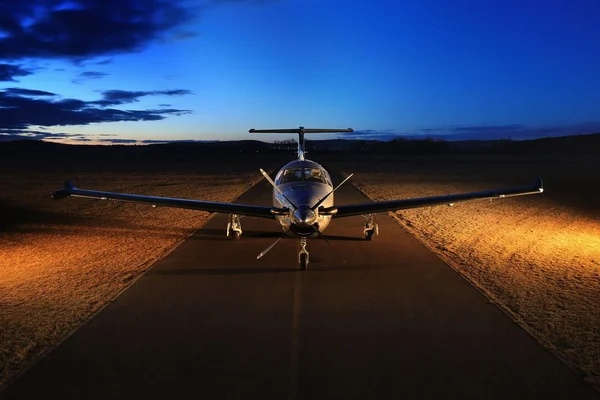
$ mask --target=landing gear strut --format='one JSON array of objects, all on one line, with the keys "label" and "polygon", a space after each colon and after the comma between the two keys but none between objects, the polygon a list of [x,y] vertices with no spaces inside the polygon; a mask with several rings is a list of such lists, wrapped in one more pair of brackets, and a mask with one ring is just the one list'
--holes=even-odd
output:
[{"label": "landing gear strut", "polygon": [[230,231],[234,232],[232,234],[235,240],[237,241],[241,238],[242,230],[240,220],[243,216],[241,215],[234,214],[230,214],[227,226],[227,236],[230,236]]},{"label": "landing gear strut", "polygon": [[299,255],[299,261],[301,270],[306,270],[309,260],[309,254],[306,248],[307,241],[306,237],[301,237],[300,240],[301,245],[301,249]]},{"label": "landing gear strut", "polygon": [[363,233],[365,237],[365,239],[371,241],[373,238],[374,234],[380,235],[379,234],[378,224],[376,223],[375,214],[369,214],[367,215],[363,215],[363,216],[366,220],[365,226],[363,230]]}]

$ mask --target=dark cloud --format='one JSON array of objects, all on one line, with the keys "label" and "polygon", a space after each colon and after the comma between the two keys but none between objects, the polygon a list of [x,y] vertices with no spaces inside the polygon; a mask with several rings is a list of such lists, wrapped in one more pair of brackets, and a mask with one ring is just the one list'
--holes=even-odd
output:
[{"label": "dark cloud", "polygon": [[62,0],[14,1],[0,1],[0,31],[4,32],[0,40],[0,57],[7,59],[36,58],[64,58],[79,60],[114,54],[136,52],[141,50],[151,42],[172,38],[187,31],[185,25],[192,20],[195,9],[182,1],[164,0],[80,0],[76,2],[69,2]]},{"label": "dark cloud", "polygon": [[102,92],[103,99],[95,102],[96,104],[106,106],[111,106],[136,102],[142,97],[152,95],[159,95],[176,96],[193,94],[191,91],[183,89],[176,89],[174,90],[148,91],[136,91],[114,90],[108,90]]},{"label": "dark cloud", "polygon": [[94,71],[86,71],[79,74],[78,77],[72,80],[73,83],[79,84],[87,80],[96,79],[100,79],[110,74],[102,72]]},{"label": "dark cloud", "polygon": [[0,142],[4,141],[21,140],[26,139],[35,140],[39,140],[51,138],[55,139],[70,138],[74,136],[80,136],[80,135],[65,133],[52,133],[40,131],[32,130],[0,129]]},{"label": "dark cloud", "polygon": [[20,88],[7,88],[3,90],[7,95],[20,96],[30,96],[34,97],[45,96],[56,96],[56,94],[54,93],[49,92],[45,91],[28,89]]},{"label": "dark cloud", "polygon": [[0,129],[11,130],[25,130],[32,126],[47,126],[87,125],[93,123],[131,121],[150,121],[161,120],[170,115],[180,115],[189,113],[192,111],[168,108],[143,110],[120,110],[108,108],[104,105],[94,101],[88,102],[75,99],[60,99],[34,98],[0,90]]},{"label": "dark cloud", "polygon": [[[34,72],[29,69],[24,68],[18,65],[2,63],[0,63],[0,81],[16,81],[16,77],[31,75]],[[1,30],[1,22],[0,24],[0,32]],[[0,15],[0,20],[2,18]]]},{"label": "dark cloud", "polygon": [[38,140],[40,139],[34,138],[32,138],[20,135],[14,134],[0,134],[0,142],[4,142],[11,141],[29,139]]}]

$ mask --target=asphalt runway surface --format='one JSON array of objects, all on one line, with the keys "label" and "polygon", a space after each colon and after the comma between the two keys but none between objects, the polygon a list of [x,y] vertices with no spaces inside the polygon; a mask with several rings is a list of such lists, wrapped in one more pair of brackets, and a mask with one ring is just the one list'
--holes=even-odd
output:
[{"label": "asphalt runway surface", "polygon": [[[307,272],[298,271],[299,239],[284,239],[260,261],[255,257],[282,234],[274,221],[247,217],[241,220],[244,233],[239,243],[225,237],[227,215],[216,215],[206,225],[155,266],[113,302],[14,382],[0,398],[33,399],[197,398],[326,399],[470,398],[474,399],[555,398],[600,399],[597,393],[453,270],[387,215],[379,214],[380,235],[371,242],[362,239],[363,217],[335,219],[324,234],[349,263],[344,264],[322,239],[309,240],[310,261]],[[241,196],[237,202],[271,205],[271,188],[263,181]],[[336,204],[370,201],[349,184],[336,191]]]}]

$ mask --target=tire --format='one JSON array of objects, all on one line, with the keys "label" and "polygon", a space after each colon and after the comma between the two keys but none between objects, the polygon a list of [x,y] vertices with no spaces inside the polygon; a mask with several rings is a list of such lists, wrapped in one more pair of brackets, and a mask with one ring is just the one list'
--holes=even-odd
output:
[{"label": "tire", "polygon": [[375,230],[370,230],[365,233],[365,240],[370,241],[372,241],[374,236]]},{"label": "tire", "polygon": [[305,271],[307,267],[308,261],[307,255],[303,253],[301,253],[300,256],[300,269],[303,271]]},{"label": "tire", "polygon": [[237,231],[234,231],[233,233],[233,237],[235,241],[239,241],[241,236],[241,233]]}]

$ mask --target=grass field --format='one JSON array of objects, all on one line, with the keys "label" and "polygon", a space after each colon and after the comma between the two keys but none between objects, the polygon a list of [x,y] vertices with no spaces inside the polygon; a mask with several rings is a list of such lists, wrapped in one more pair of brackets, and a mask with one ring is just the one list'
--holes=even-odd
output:
[{"label": "grass field", "polygon": [[349,163],[329,163],[333,168],[355,173],[353,183],[375,200],[385,200],[427,196],[524,185],[541,175],[544,179],[545,192],[539,195],[490,201],[481,201],[395,212],[395,216],[400,223],[449,264],[497,303],[541,342],[582,373],[586,380],[596,385],[600,384],[600,187],[600,157],[547,156],[455,156],[419,157],[364,159]]}]

